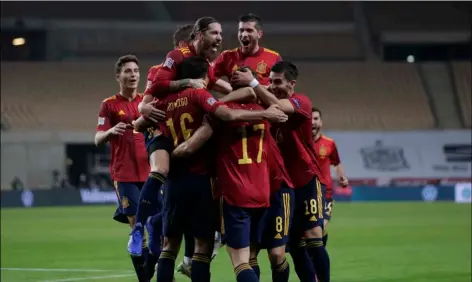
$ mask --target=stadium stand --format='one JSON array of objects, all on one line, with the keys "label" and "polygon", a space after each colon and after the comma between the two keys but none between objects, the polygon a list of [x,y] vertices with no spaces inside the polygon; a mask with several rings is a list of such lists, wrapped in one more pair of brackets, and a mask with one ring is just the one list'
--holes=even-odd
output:
[{"label": "stadium stand", "polygon": [[[298,89],[310,96],[315,106],[319,107],[327,114],[326,127],[330,129],[353,130],[403,130],[433,128],[434,121],[420,79],[414,66],[406,63],[393,64],[356,62],[344,63],[298,63],[300,74]],[[2,67],[10,70],[2,73],[2,112],[13,130],[35,130],[46,129],[51,130],[94,131],[98,109],[101,101],[117,92],[117,86],[114,82],[112,65],[114,61],[98,63],[29,63],[3,64]],[[141,67],[143,88],[147,64],[142,62]],[[28,84],[24,83],[25,76],[29,78]]]},{"label": "stadium stand", "polygon": [[472,101],[471,97],[472,89],[471,85],[472,81],[471,76],[471,70],[472,64],[469,62],[452,62],[452,68],[454,76],[455,87],[460,104],[463,121],[466,127],[471,128],[472,126],[472,112],[471,107]]}]

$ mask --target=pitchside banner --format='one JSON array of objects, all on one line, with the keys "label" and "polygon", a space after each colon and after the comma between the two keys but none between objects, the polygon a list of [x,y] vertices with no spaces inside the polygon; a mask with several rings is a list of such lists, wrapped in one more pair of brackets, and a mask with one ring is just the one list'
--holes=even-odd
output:
[{"label": "pitchside banner", "polygon": [[455,202],[458,203],[471,203],[472,201],[472,187],[471,183],[459,183],[455,185]]},{"label": "pitchside banner", "polygon": [[393,180],[410,179],[429,179],[433,178],[450,179],[462,179],[467,180],[471,178],[471,162],[472,158],[471,147],[471,132],[467,130],[458,130],[456,131],[426,131],[404,132],[326,132],[327,136],[335,140],[348,178],[353,179],[376,179],[378,184],[384,183],[386,184]]}]

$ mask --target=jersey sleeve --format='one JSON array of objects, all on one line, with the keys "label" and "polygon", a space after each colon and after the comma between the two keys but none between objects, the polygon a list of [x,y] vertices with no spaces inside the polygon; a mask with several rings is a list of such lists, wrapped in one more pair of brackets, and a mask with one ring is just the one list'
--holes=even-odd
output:
[{"label": "jersey sleeve", "polygon": [[150,87],[145,90],[145,95],[151,95],[158,98],[162,98],[166,93],[168,93],[171,81],[174,80],[177,74],[177,65],[181,63],[183,59],[183,55],[181,51],[177,50],[173,50],[167,54],[165,62],[157,69]]},{"label": "jersey sleeve", "polygon": [[303,116],[307,118],[311,118],[311,112],[312,104],[310,100],[307,96],[301,95],[294,95],[288,99],[294,108],[295,109],[295,113]]},{"label": "jersey sleeve", "polygon": [[209,113],[213,113],[219,107],[217,106],[223,105],[223,103],[219,101],[217,101],[207,90],[201,89],[203,90],[196,90],[193,94],[192,96],[194,100],[205,112]]},{"label": "jersey sleeve", "polygon": [[225,65],[226,59],[225,61],[226,53],[227,52],[223,52],[223,53],[219,55],[217,59],[215,60],[213,68],[214,70],[214,76],[219,78],[220,77],[228,75],[225,72]]},{"label": "jersey sleeve", "polygon": [[329,155],[330,164],[336,166],[340,164],[340,160],[338,152],[337,147],[334,141],[332,143],[332,150],[330,156]]},{"label": "jersey sleeve", "polygon": [[99,131],[106,131],[110,129],[111,127],[110,117],[110,113],[108,105],[105,101],[101,104],[98,116],[98,123],[96,129],[97,133]]}]

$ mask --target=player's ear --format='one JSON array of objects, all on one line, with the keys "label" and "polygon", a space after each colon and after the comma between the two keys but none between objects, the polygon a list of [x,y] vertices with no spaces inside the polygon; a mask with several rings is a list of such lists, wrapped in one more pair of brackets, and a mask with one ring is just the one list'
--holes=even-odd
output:
[{"label": "player's ear", "polygon": [[120,77],[120,73],[116,73],[116,79],[119,83],[120,79],[119,80]]},{"label": "player's ear", "polygon": [[258,30],[258,39],[261,39],[263,35],[263,30]]},{"label": "player's ear", "polygon": [[296,82],[296,80],[291,80],[289,83],[292,88],[295,88]]}]

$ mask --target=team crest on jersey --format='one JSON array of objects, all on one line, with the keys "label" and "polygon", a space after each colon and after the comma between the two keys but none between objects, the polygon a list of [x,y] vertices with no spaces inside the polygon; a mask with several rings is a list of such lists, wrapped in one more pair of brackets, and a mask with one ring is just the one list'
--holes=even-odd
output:
[{"label": "team crest on jersey", "polygon": [[121,201],[122,208],[128,208],[129,206],[129,201],[127,197],[123,197]]},{"label": "team crest on jersey", "polygon": [[98,125],[104,125],[105,123],[105,118],[103,117],[98,117]]},{"label": "team crest on jersey", "polygon": [[215,104],[216,103],[216,99],[212,97],[211,97],[207,99],[207,103],[211,106]]},{"label": "team crest on jersey", "polygon": [[323,145],[321,145],[319,151],[319,155],[321,159],[325,159],[327,154],[327,150],[325,146]]},{"label": "team crest on jersey", "polygon": [[120,115],[125,115],[126,113],[122,110],[120,110],[118,114],[118,115],[122,116]]},{"label": "team crest on jersey", "polygon": [[236,72],[239,68],[238,65],[234,65],[232,69],[232,73]]},{"label": "team crest on jersey", "polygon": [[258,63],[256,68],[256,72],[259,74],[265,74],[267,69],[267,64],[263,61],[262,61]]},{"label": "team crest on jersey", "polygon": [[174,64],[174,60],[171,58],[167,58],[163,65],[163,67],[172,68],[173,64]]}]

